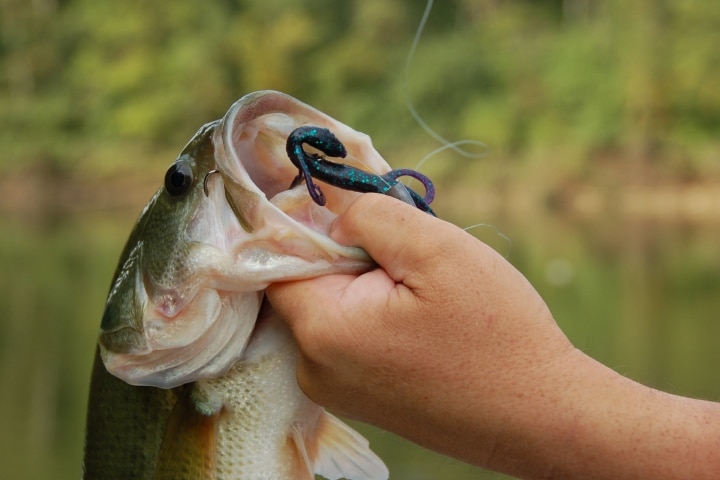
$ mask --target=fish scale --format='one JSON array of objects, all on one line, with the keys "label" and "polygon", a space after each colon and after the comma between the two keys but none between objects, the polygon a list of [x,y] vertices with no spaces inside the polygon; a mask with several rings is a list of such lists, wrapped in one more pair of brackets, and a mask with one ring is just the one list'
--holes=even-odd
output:
[{"label": "fish scale", "polygon": [[[288,426],[302,418],[293,418],[293,412],[315,409],[318,416],[322,409],[306,399],[293,380],[296,352],[293,342],[284,334],[280,334],[276,351],[253,358],[242,359],[220,378],[195,383],[195,388],[203,398],[215,403],[220,400],[222,407],[218,420],[217,450],[224,453],[217,457],[215,468],[218,478],[267,479],[300,478],[313,478],[307,471],[303,477],[297,471],[293,477],[293,471],[302,461],[294,447],[288,440]],[[276,408],[273,399],[284,398],[284,408]]]}]

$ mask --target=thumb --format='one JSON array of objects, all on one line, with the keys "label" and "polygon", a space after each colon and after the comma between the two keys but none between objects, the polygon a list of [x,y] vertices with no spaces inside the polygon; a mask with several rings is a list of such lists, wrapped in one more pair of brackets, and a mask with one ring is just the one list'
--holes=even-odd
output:
[{"label": "thumb", "polygon": [[330,275],[303,280],[273,283],[268,286],[265,291],[267,297],[274,309],[279,312],[286,321],[294,329],[296,320],[301,322],[308,318],[314,318],[319,314],[324,314],[329,305],[336,304],[344,289],[352,282],[355,277],[351,275],[341,275]]},{"label": "thumb", "polygon": [[350,205],[348,209],[336,219],[331,228],[330,236],[337,242],[344,245],[361,247],[379,264],[396,283],[403,283],[411,272],[421,270],[428,264],[435,264],[438,256],[446,255],[449,236],[456,234],[457,227],[396,199],[388,196],[370,193],[363,195]]}]

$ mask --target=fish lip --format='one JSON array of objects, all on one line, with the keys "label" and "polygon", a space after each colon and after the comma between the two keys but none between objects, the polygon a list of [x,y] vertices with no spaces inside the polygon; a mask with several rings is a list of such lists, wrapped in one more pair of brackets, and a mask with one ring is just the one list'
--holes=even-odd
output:
[{"label": "fish lip", "polygon": [[[366,265],[364,268],[355,268],[354,271],[367,270],[367,265],[374,265],[370,256],[361,248],[342,245],[329,238],[329,224],[320,230],[312,228],[294,217],[273,202],[277,194],[289,191],[292,180],[297,174],[297,170],[286,156],[284,140],[282,146],[282,155],[276,155],[284,161],[283,171],[292,172],[285,178],[287,186],[279,192],[268,192],[274,195],[270,199],[268,193],[259,187],[248,171],[250,161],[242,158],[235,147],[246,133],[244,127],[260,117],[273,114],[285,115],[293,124],[284,135],[285,140],[290,132],[299,126],[309,124],[317,125],[332,129],[339,137],[359,136],[369,143],[369,137],[348,127],[316,109],[286,94],[271,90],[264,90],[247,94],[234,103],[220,122],[213,137],[215,145],[216,168],[220,171],[228,202],[246,231],[251,232],[258,228],[265,220],[267,216],[281,215],[291,228],[298,230],[313,242],[319,245],[335,259],[342,258],[359,262]],[[342,195],[354,199],[361,194],[343,190]],[[297,189],[305,189],[304,185],[297,185]],[[274,171],[273,174],[280,175],[281,171]]]}]

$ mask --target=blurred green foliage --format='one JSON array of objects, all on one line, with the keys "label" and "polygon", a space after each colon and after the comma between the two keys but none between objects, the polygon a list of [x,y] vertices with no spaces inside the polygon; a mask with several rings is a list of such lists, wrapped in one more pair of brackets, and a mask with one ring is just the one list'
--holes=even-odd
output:
[{"label": "blurred green foliage", "polygon": [[[164,166],[201,124],[221,116],[236,98],[252,90],[275,89],[291,94],[370,134],[383,151],[395,155],[422,155],[436,146],[411,117],[402,97],[405,90],[427,122],[452,141],[467,138],[484,141],[498,158],[510,158],[533,175],[535,162],[558,177],[583,178],[600,165],[610,164],[659,175],[695,178],[720,175],[720,88],[720,3],[697,0],[639,0],[630,3],[619,0],[447,0],[436,2],[406,82],[403,68],[424,4],[416,1],[244,0],[164,2],[68,0],[1,0],[0,13],[0,171],[32,166],[99,172],[138,167],[161,158]],[[447,175],[467,176],[447,161]]]},{"label": "blurred green foliage", "polygon": [[[159,175],[200,125],[222,116],[233,101],[247,92],[263,89],[282,90],[369,134],[389,162],[410,165],[438,146],[411,117],[404,99],[406,93],[425,120],[445,138],[482,140],[490,147],[489,163],[468,164],[452,152],[426,166],[440,182],[468,185],[451,194],[444,188],[435,205],[457,223],[495,222],[513,241],[512,249],[501,241],[497,244],[540,290],[571,340],[593,356],[643,382],[685,394],[717,399],[718,273],[717,231],[626,225],[600,214],[584,223],[561,223],[520,207],[511,221],[477,216],[476,208],[488,200],[478,183],[493,182],[500,191],[508,184],[550,190],[559,182],[720,181],[720,3],[697,0],[445,0],[436,2],[406,79],[405,63],[425,2],[408,0],[234,0],[165,2],[68,0],[0,0],[0,193],[9,198],[9,186],[41,195],[39,222],[0,218],[0,437],[0,478],[78,478],[90,363],[109,278],[140,203],[117,217],[109,215],[102,181],[98,189],[67,197],[54,184],[69,181],[79,190],[86,179],[116,179],[123,196],[143,189],[142,203],[161,182]],[[371,440],[398,478],[505,478],[439,458],[381,432],[370,432]],[[64,216],[62,201],[95,205],[97,215]],[[494,212],[501,217],[511,211],[517,189],[508,188]],[[472,230],[489,244],[499,239],[491,227]],[[148,180],[128,177],[152,170]]]}]

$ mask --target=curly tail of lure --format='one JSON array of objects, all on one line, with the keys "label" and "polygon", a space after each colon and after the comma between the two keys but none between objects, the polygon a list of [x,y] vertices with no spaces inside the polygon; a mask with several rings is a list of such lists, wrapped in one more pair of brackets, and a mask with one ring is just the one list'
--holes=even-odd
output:
[{"label": "curly tail of lure", "polygon": [[[412,205],[430,214],[435,215],[429,205],[434,198],[435,190],[431,180],[417,171],[406,169],[393,170],[383,175],[377,175],[345,164],[333,162],[320,155],[307,153],[303,147],[303,143],[313,147],[329,157],[344,158],[347,154],[345,147],[329,129],[312,126],[304,126],[296,129],[289,135],[286,146],[287,154],[291,161],[298,169],[298,176],[293,180],[291,188],[297,185],[304,180],[311,197],[319,205],[325,205],[325,198],[319,186],[314,183],[313,178],[342,189],[366,193],[379,193],[392,196]],[[421,182],[426,190],[423,196],[399,183],[397,179],[403,176],[409,176]]]}]

